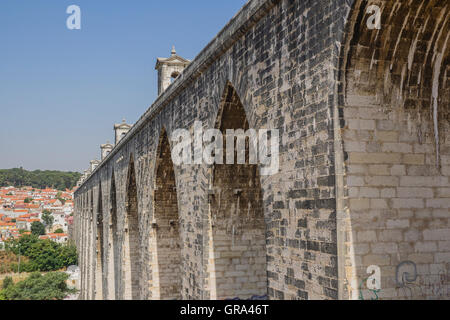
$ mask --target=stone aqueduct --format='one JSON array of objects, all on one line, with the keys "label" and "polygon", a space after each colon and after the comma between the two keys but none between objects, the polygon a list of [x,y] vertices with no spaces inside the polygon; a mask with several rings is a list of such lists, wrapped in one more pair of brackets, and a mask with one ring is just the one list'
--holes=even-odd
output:
[{"label": "stone aqueduct", "polygon": [[[184,70],[172,84],[163,86],[158,98],[94,170],[85,177],[75,195],[76,202],[74,236],[79,252],[82,299],[220,299],[266,295],[271,299],[345,299],[448,298],[450,267],[450,96],[449,39],[450,3],[446,0],[250,0]],[[171,134],[178,128],[193,130],[194,121],[201,121],[204,128],[277,128],[280,133],[280,169],[275,175],[261,176],[258,165],[173,165],[171,158]],[[366,284],[369,266],[379,266],[380,285],[374,289]],[[369,28],[370,5],[380,7],[381,28]]]}]

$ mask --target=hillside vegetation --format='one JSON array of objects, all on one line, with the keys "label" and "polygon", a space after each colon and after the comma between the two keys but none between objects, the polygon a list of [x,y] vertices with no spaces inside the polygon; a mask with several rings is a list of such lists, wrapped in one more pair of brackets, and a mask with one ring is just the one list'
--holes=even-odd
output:
[{"label": "hillside vegetation", "polygon": [[[0,274],[10,273],[12,272],[16,272],[18,271],[18,267],[19,259],[17,255],[12,252],[4,251],[0,251]],[[21,256],[21,261],[20,261],[22,265],[26,265],[29,261],[28,257]]]},{"label": "hillside vegetation", "polygon": [[77,172],[47,171],[36,170],[34,171],[28,171],[21,168],[15,168],[13,169],[0,169],[0,187],[5,187],[10,186],[19,187],[30,186],[41,189],[49,187],[64,191],[66,189],[71,189],[74,187],[81,176],[81,174]]}]

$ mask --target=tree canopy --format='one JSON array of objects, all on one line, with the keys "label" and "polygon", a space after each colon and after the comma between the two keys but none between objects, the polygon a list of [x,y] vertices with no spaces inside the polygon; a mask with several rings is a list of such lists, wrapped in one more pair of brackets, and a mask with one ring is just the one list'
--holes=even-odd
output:
[{"label": "tree canopy", "polygon": [[65,191],[65,189],[71,189],[74,187],[81,176],[81,174],[77,172],[45,171],[38,170],[32,171],[28,171],[21,168],[16,168],[12,169],[0,169],[0,187],[12,186],[19,187],[29,186],[42,189],[47,187],[51,187],[60,190]]},{"label": "tree canopy", "polygon": [[[0,292],[0,300],[63,300],[67,295],[75,292],[77,290],[68,288],[66,281],[69,277],[68,274],[61,272],[51,272],[43,275],[38,272],[34,272],[24,280],[13,285],[12,280],[4,280],[3,284],[3,288]],[[7,282],[5,286],[5,281]]]},{"label": "tree canopy", "polygon": [[40,222],[36,221],[31,223],[31,233],[34,235],[40,236],[41,235],[45,235],[45,225]]},{"label": "tree canopy", "polygon": [[28,263],[21,264],[21,271],[29,272],[36,271],[53,271],[62,269],[62,268],[77,264],[77,254],[76,247],[71,244],[63,244],[57,243],[48,239],[43,240],[34,235],[24,235],[18,239],[14,239],[6,241],[6,250],[12,252],[17,255],[19,253],[29,259]]}]

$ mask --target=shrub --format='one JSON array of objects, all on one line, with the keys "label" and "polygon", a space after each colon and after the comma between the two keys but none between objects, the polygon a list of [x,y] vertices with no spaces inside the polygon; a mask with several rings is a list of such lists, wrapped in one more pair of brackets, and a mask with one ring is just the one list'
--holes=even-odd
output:
[{"label": "shrub", "polygon": [[[13,253],[14,252],[7,251],[3,251],[1,252],[0,253],[0,274],[10,273],[13,272],[17,272],[18,270],[18,256]],[[21,272],[26,271],[26,265],[28,264],[28,260],[29,260],[27,257],[21,256],[20,270]]]},{"label": "shrub", "polygon": [[0,299],[11,300],[61,300],[69,294],[77,292],[76,290],[68,288],[66,281],[69,277],[66,273],[58,272],[53,272],[43,275],[37,272],[31,274],[28,278],[15,284],[9,285],[4,289],[0,291]]},{"label": "shrub", "polygon": [[2,289],[6,289],[10,286],[15,284],[14,283],[13,280],[11,276],[6,276],[8,277],[5,277],[2,283]]}]

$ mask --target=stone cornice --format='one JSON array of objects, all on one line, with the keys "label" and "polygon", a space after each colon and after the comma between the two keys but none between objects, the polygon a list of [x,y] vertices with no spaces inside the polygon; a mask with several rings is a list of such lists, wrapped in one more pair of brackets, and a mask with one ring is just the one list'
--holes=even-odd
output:
[{"label": "stone cornice", "polygon": [[174,55],[168,58],[157,58],[157,62],[155,68],[155,69],[159,69],[160,65],[162,64],[174,66],[180,65],[178,66],[185,66],[189,65],[190,61],[181,57],[177,55]]}]

